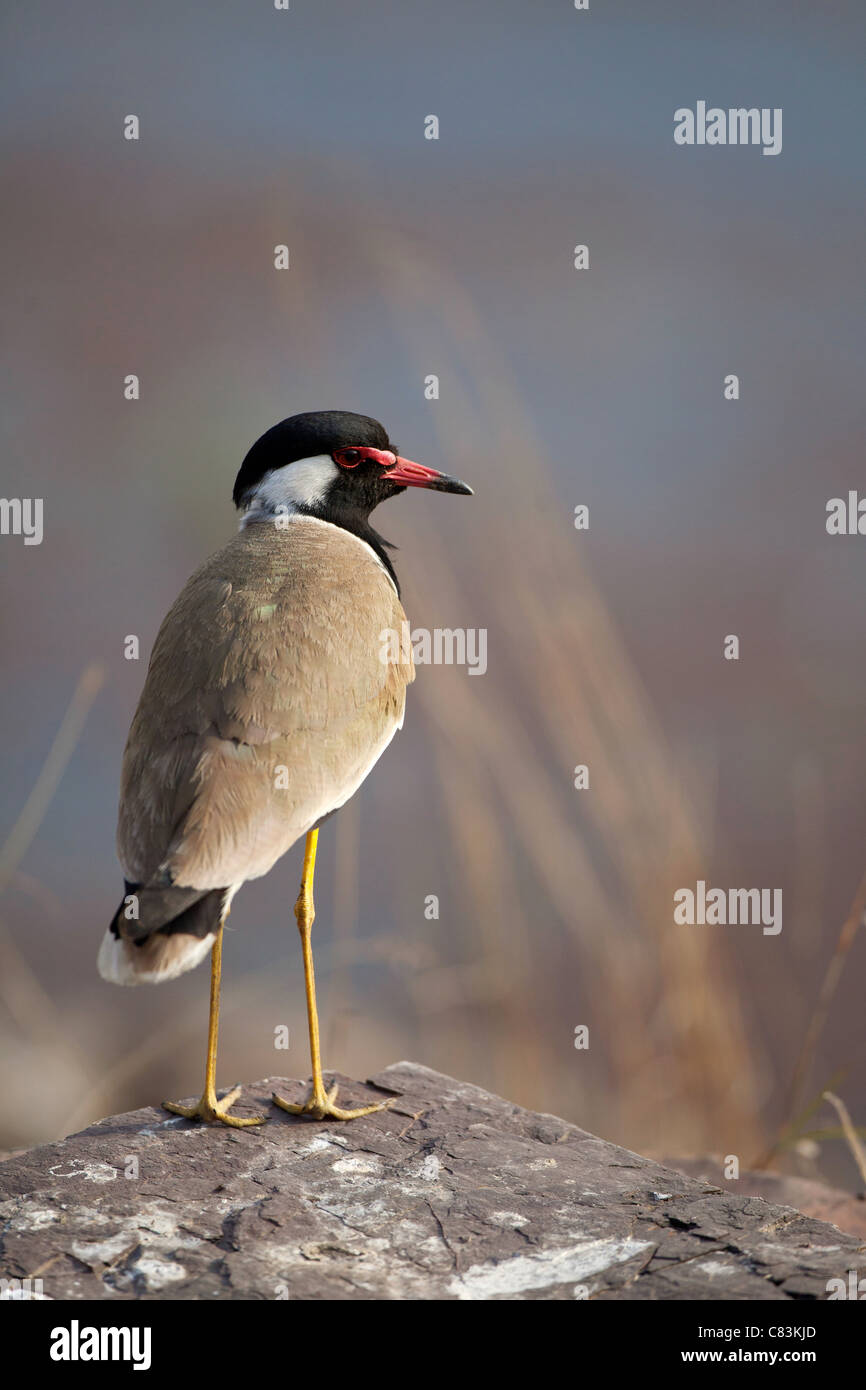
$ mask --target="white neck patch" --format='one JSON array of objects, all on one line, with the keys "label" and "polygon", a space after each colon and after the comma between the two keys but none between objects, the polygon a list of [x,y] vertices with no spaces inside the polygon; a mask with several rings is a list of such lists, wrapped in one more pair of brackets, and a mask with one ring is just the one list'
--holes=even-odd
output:
[{"label": "white neck patch", "polygon": [[240,530],[249,522],[276,513],[278,507],[290,514],[298,511],[300,507],[308,507],[323,502],[333,481],[339,476],[340,470],[329,455],[320,455],[297,461],[269,472],[262,478],[251,495],[239,522]]}]

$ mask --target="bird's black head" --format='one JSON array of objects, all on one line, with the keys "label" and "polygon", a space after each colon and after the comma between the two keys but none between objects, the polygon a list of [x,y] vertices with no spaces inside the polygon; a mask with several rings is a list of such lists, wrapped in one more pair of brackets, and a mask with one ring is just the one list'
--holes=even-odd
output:
[{"label": "bird's black head", "polygon": [[344,527],[374,546],[393,577],[393,570],[382,548],[384,543],[369,524],[369,515],[379,503],[411,486],[471,495],[471,489],[463,482],[401,457],[389,441],[385,428],[371,417],[350,412],[324,411],[294,415],[274,426],[258,439],[246,456],[237,477],[233,495],[235,505],[244,512],[243,524],[292,513],[312,516]]},{"label": "bird's black head", "polygon": [[[268,476],[295,463],[330,459],[337,450],[359,445],[385,450],[389,445],[387,433],[382,425],[370,417],[349,412],[323,411],[299,414],[285,419],[267,431],[252,445],[242,464],[235,483],[233,497],[236,507],[247,507],[252,496]],[[293,481],[299,483],[301,471],[299,469]],[[331,470],[321,469],[326,478]],[[307,482],[311,470],[304,470]]]}]

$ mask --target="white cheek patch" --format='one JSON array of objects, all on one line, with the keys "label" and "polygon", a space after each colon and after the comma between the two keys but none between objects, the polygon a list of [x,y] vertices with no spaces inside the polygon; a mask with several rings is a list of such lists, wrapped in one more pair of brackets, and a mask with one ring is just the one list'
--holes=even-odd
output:
[{"label": "white cheek patch", "polygon": [[290,513],[323,502],[333,482],[340,475],[340,470],[329,455],[320,455],[297,461],[268,473],[259,483],[251,495],[240,522],[241,527],[256,517],[276,513],[278,508],[284,508]]}]

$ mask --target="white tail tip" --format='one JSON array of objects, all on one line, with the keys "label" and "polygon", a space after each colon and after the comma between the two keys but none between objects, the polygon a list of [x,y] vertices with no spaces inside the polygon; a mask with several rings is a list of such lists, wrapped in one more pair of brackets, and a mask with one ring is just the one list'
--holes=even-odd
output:
[{"label": "white tail tip", "polygon": [[203,939],[177,932],[171,935],[155,933],[140,946],[118,938],[108,929],[102,941],[97,958],[97,968],[103,979],[118,985],[158,984],[176,978],[197,966],[209,953],[215,938],[213,932]]}]

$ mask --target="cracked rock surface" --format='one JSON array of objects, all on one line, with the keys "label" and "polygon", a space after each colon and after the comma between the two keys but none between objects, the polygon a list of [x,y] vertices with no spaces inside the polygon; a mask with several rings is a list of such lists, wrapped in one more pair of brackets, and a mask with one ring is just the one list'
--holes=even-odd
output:
[{"label": "cracked rock surface", "polygon": [[359,1105],[392,1092],[397,1098],[391,1109],[345,1124],[290,1116],[270,1105],[271,1090],[299,1101],[307,1085],[274,1077],[247,1087],[233,1113],[267,1112],[268,1124],[243,1131],[203,1126],[148,1108],[105,1119],[78,1134],[0,1163],[0,1277],[40,1279],[43,1297],[54,1299],[772,1299],[826,1299],[828,1279],[866,1276],[866,1243],[787,1207],[727,1191],[624,1150],[553,1116],[530,1112],[480,1089],[407,1061],[380,1072],[366,1086],[338,1075],[342,1105]]}]

